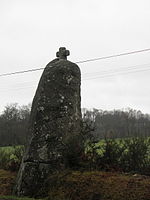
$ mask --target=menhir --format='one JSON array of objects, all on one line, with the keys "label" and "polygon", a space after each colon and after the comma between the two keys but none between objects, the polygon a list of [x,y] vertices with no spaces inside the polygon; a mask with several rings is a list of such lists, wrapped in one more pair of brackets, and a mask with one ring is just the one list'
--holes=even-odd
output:
[{"label": "menhir", "polygon": [[67,60],[67,56],[69,55],[69,51],[65,47],[61,47],[57,53],[57,58],[47,64],[45,68],[42,76],[39,83],[35,96],[33,100],[30,119],[29,124],[28,142],[22,162],[18,175],[17,182],[14,191],[15,194],[19,196],[35,196],[38,192],[43,186],[44,182],[49,174],[52,173],[63,165],[63,153],[70,138],[74,138],[80,134],[81,128],[81,107],[80,105],[81,101],[80,92],[81,76],[79,67],[74,63]]}]

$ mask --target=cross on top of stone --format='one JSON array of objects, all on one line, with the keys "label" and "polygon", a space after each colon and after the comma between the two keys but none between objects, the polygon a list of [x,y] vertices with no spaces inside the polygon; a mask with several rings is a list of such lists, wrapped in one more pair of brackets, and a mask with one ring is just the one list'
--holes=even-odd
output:
[{"label": "cross on top of stone", "polygon": [[70,54],[69,50],[65,50],[67,49],[64,47],[60,47],[58,53],[57,51],[56,55],[59,59],[63,59],[67,60],[67,56],[71,55]]}]

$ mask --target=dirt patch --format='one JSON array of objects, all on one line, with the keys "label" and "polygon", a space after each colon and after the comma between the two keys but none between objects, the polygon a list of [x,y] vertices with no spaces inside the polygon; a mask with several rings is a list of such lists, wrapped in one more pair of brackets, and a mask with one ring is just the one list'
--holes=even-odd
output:
[{"label": "dirt patch", "polygon": [[0,169],[0,193],[1,197],[3,195],[11,195],[14,184],[15,183],[16,173],[8,171],[7,171]]}]

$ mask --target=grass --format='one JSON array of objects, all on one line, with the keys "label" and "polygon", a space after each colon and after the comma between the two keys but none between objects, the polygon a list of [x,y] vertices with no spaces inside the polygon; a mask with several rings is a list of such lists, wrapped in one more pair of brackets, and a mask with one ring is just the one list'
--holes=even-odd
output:
[{"label": "grass", "polygon": [[136,177],[128,175],[109,172],[104,172],[94,171],[92,172],[74,172],[66,173],[59,174],[52,176],[49,177],[49,195],[48,199],[51,200],[65,199],[74,200],[91,200],[95,199],[108,200],[136,200],[138,196],[138,200],[146,200],[150,199],[150,179],[149,177],[137,176]]},{"label": "grass", "polygon": [[[150,177],[138,175],[133,175],[110,172],[94,171],[89,172],[71,171],[64,171],[54,174],[50,175],[46,182],[46,188],[47,196],[46,200],[91,200],[95,199],[95,200],[99,199],[104,200],[138,200],[150,200]],[[24,197],[26,198],[20,198],[13,196],[11,196],[16,176],[16,173],[8,172],[10,171],[0,170],[0,199],[17,200],[33,200],[35,199]],[[42,197],[42,192],[41,195]]]},{"label": "grass", "polygon": [[10,152],[14,149],[14,146],[7,146],[3,147],[0,147],[0,151],[1,149],[4,150],[9,153]]},{"label": "grass", "polygon": [[12,191],[12,186],[14,185],[15,181],[16,173],[0,169],[0,195],[11,195]]},{"label": "grass", "polygon": [[33,198],[23,197],[9,196],[0,196],[0,200],[2,199],[5,200],[36,200]]},{"label": "grass", "polygon": [[16,146],[10,146],[0,147],[0,150],[2,150],[6,152],[7,153],[13,153],[17,147],[19,149],[23,147],[23,145],[18,145]]},{"label": "grass", "polygon": [[5,154],[10,156],[10,159],[15,159],[16,157],[16,151],[20,151],[23,150],[23,146],[19,145],[21,146],[12,146],[0,147],[0,152],[6,153]]},{"label": "grass", "polygon": [[7,200],[34,200],[34,198],[23,197],[19,198],[21,197],[12,196],[11,193],[12,195],[13,186],[14,186],[17,173],[16,172],[12,172],[0,169],[0,200],[2,199],[2,200],[6,199]]}]

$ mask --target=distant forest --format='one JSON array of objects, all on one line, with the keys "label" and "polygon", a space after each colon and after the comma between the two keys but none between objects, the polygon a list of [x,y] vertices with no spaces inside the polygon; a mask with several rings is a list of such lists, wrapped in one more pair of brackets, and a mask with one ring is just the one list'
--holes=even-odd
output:
[{"label": "distant forest", "polygon": [[[144,114],[140,111],[132,110],[134,109],[119,110],[107,111],[96,109],[90,110],[86,109],[82,109],[82,120],[90,126],[94,128],[94,130],[92,133],[96,140],[104,138],[116,138],[139,137],[146,137],[150,136],[150,114]],[[30,114],[31,107],[30,103],[29,105],[20,106],[16,103],[5,106],[4,110],[0,116],[0,146],[17,145],[21,145],[25,144],[27,135],[28,127],[28,122]]]},{"label": "distant forest", "polygon": [[150,115],[148,114],[144,114],[140,111],[138,111],[128,108],[129,109],[121,110],[116,110],[110,111],[94,109],[92,111],[85,109],[83,109],[83,120],[86,121],[94,127],[94,131],[93,133],[95,137],[99,139],[104,138],[117,138],[138,137],[146,137],[150,136]]},{"label": "distant forest", "polygon": [[30,104],[28,105],[20,106],[16,103],[12,103],[14,104],[7,105],[4,110],[0,116],[0,146],[20,145],[21,145],[25,144],[27,135],[28,123],[29,118],[30,114],[31,105]]}]

